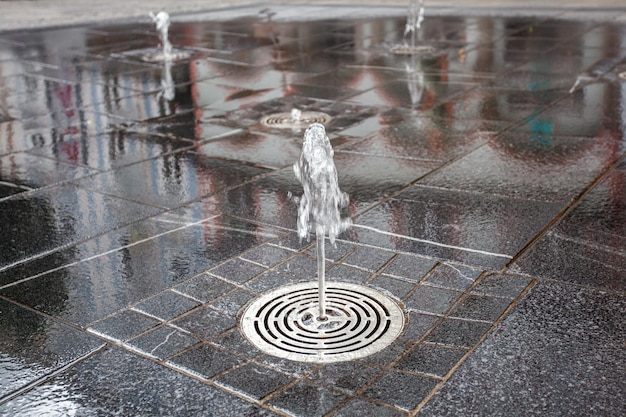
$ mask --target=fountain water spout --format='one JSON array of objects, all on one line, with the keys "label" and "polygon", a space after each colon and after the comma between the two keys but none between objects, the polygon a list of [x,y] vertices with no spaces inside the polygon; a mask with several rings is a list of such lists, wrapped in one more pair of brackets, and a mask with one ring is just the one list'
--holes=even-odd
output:
[{"label": "fountain water spout", "polygon": [[311,231],[315,230],[317,245],[317,258],[319,293],[319,311],[318,320],[323,321],[327,319],[325,304],[325,251],[324,244],[326,234],[331,243],[335,245],[335,240],[339,233],[348,229],[351,224],[350,218],[342,218],[341,209],[347,207],[349,200],[347,194],[341,191],[338,184],[336,168],[333,159],[334,152],[323,125],[315,123],[308,127],[305,132],[302,152],[300,157],[293,167],[296,176],[303,186],[304,193],[300,200],[298,212],[298,233],[301,239],[308,238]]},{"label": "fountain water spout", "polygon": [[158,31],[163,49],[163,56],[166,61],[172,59],[172,47],[168,36],[168,32],[170,24],[170,18],[169,14],[163,11],[161,11],[155,15],[151,11],[149,14],[155,24]]}]

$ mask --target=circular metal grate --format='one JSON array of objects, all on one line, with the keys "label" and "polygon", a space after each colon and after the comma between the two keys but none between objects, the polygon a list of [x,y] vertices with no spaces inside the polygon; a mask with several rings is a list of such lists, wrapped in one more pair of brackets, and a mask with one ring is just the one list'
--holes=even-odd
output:
[{"label": "circular metal grate", "polygon": [[319,320],[318,288],[316,281],[281,287],[260,296],[244,309],[241,319],[241,329],[250,342],[266,353],[295,361],[310,362],[335,362],[357,359],[379,351],[394,341],[404,329],[405,318],[402,310],[397,303],[387,296],[370,288],[354,284],[341,282],[328,282],[326,292],[326,320]]},{"label": "circular metal grate", "polygon": [[260,121],[263,125],[274,128],[289,129],[304,129],[314,123],[319,123],[325,125],[331,121],[332,117],[326,113],[313,111],[302,111],[297,118],[294,118],[292,113],[286,113],[288,112],[271,114],[263,117]]}]

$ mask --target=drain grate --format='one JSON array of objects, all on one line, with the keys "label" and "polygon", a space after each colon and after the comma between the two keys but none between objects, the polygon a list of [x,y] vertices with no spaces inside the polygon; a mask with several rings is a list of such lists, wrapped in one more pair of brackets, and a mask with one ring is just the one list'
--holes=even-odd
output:
[{"label": "drain grate", "polygon": [[281,287],[262,295],[245,308],[241,318],[241,329],[250,342],[264,352],[279,357],[302,362],[322,362],[326,363],[358,359],[379,351],[393,342],[400,334],[404,328],[405,318],[402,310],[395,301],[383,294],[370,288],[354,284],[341,282],[328,282],[326,292],[326,320],[318,320],[318,289],[316,281]]},{"label": "drain grate", "polygon": [[314,123],[318,123],[325,125],[331,121],[332,117],[326,113],[313,111],[303,111],[298,113],[298,117],[294,118],[292,113],[276,113],[265,116],[260,120],[260,123],[269,127],[283,129],[304,129]]}]

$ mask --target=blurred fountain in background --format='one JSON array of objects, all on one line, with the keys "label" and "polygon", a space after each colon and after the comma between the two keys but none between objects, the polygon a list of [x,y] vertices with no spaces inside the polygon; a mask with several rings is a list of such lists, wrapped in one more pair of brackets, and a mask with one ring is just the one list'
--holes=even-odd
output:
[{"label": "blurred fountain in background", "polygon": [[317,319],[322,321],[326,319],[325,296],[325,251],[324,244],[326,234],[331,243],[335,244],[336,237],[351,226],[351,219],[342,217],[341,210],[348,205],[349,199],[348,195],[340,190],[337,178],[337,173],[333,158],[334,153],[323,124],[315,123],[308,127],[305,132],[302,152],[300,157],[293,167],[296,176],[302,184],[304,192],[299,201],[297,233],[301,239],[308,239],[310,232],[314,230],[316,235],[319,294],[319,315]]},{"label": "blurred fountain in background", "polygon": [[436,49],[431,46],[425,45],[419,45],[422,39],[421,26],[424,19],[425,8],[424,5],[424,0],[409,0],[409,5],[407,13],[407,19],[403,36],[404,40],[402,44],[393,46],[390,51],[396,54],[403,55],[426,54],[433,53]]},{"label": "blurred fountain in background", "polygon": [[172,61],[172,48],[171,44],[169,40],[168,32],[170,24],[170,18],[169,14],[163,11],[161,11],[155,15],[151,11],[149,14],[155,24],[158,31],[161,42],[163,53],[163,60],[168,61]]}]

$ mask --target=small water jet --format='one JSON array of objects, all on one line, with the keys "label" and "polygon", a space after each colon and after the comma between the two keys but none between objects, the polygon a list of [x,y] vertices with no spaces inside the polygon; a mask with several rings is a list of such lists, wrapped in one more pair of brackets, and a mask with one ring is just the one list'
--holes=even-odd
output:
[{"label": "small water jet", "polygon": [[281,287],[263,294],[243,309],[241,317],[241,330],[251,343],[266,353],[286,359],[307,362],[334,362],[358,359],[379,351],[391,344],[402,332],[405,322],[404,313],[397,303],[389,297],[369,287],[343,282],[325,282],[325,237],[334,245],[337,236],[351,226],[351,220],[341,215],[349,200],[348,195],[340,190],[333,158],[334,152],[323,125],[315,123],[306,128],[301,156],[293,167],[296,176],[303,186],[303,196],[299,199],[297,228],[300,239],[308,239],[311,233],[315,232],[317,252],[317,285],[312,281]]},{"label": "small water jet", "polygon": [[169,37],[169,29],[171,22],[169,14],[164,11],[160,11],[156,15],[152,12],[149,13],[149,16],[155,24],[159,35],[160,44],[161,48],[156,50],[152,49],[143,49],[124,52],[123,56],[136,57],[146,62],[170,62],[189,58],[193,52],[185,49],[174,48],[171,43]]},{"label": "small water jet", "polygon": [[404,40],[403,44],[391,46],[391,52],[395,54],[402,55],[431,54],[437,50],[433,47],[428,45],[418,45],[418,41],[421,37],[421,26],[424,19],[424,0],[409,0],[409,5],[407,15],[407,21],[405,25],[404,36],[403,34]]}]

